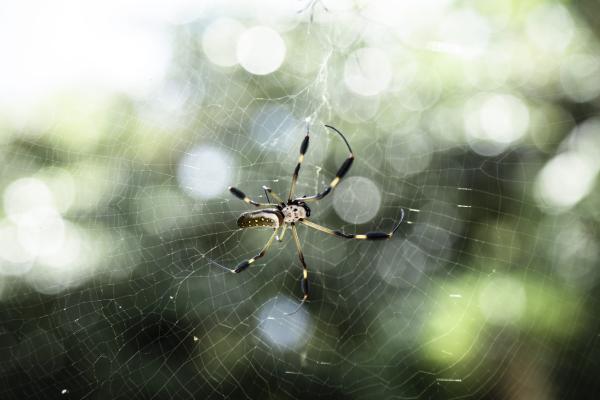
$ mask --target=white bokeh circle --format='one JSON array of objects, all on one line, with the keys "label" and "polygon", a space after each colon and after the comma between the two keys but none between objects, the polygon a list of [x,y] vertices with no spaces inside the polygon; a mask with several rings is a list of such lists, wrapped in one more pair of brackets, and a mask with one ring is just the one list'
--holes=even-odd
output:
[{"label": "white bokeh circle", "polygon": [[381,195],[378,187],[373,181],[365,177],[354,176],[344,179],[340,184],[334,193],[333,203],[336,213],[345,221],[355,224],[359,224],[367,222],[374,218],[378,213],[381,203]]},{"label": "white bokeh circle", "polygon": [[392,68],[391,63],[386,53],[378,48],[368,47],[359,49],[352,53],[347,59],[344,68],[344,81],[346,85],[352,92],[365,96],[372,96],[377,95],[386,90],[390,85],[392,78]]},{"label": "white bokeh circle", "polygon": [[272,29],[264,26],[258,26],[250,28],[243,32],[238,41],[236,51],[237,59],[241,66],[247,71],[256,75],[267,75],[277,70],[282,64],[285,58],[286,52],[286,45],[279,33]]},{"label": "white bokeh circle", "polygon": [[241,34],[244,32],[244,26],[237,20],[229,18],[220,18],[209,25],[205,30],[202,37],[202,45],[204,52],[210,61],[215,64],[220,66],[227,67],[235,65],[238,63],[236,52],[237,43]]},{"label": "white bokeh circle", "polygon": [[535,184],[537,202],[543,206],[550,207],[557,212],[563,211],[572,207],[585,197],[592,189],[599,170],[598,164],[574,151],[568,151],[560,154],[548,161],[538,174]]},{"label": "white bokeh circle", "polygon": [[298,309],[298,303],[286,296],[278,296],[270,299],[266,302],[260,311],[259,318],[259,330],[261,335],[267,342],[285,349],[296,349],[304,345],[310,336],[310,319],[305,307]]},{"label": "white bokeh circle", "polygon": [[407,176],[419,173],[425,170],[430,163],[433,155],[433,147],[427,134],[421,131],[417,131],[410,134],[395,133],[388,138],[387,157],[393,168],[398,172],[400,176]]},{"label": "white bokeh circle", "polygon": [[40,210],[53,209],[55,201],[51,192],[47,185],[39,179],[26,177],[16,180],[10,183],[4,192],[3,201],[4,199],[4,210],[9,219],[15,222],[20,223],[28,222],[35,218],[35,211]]},{"label": "white bokeh circle", "polygon": [[229,184],[230,177],[231,158],[226,154],[220,150],[211,146],[207,146],[201,145],[193,149],[182,158],[178,166],[177,177],[180,187],[190,196],[196,198],[205,199],[212,198],[222,193]]}]

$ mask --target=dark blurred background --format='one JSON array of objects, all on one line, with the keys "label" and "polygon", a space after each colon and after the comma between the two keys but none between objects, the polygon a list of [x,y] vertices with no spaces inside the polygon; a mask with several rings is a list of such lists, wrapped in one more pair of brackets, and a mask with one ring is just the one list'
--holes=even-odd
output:
[{"label": "dark blurred background", "polygon": [[[600,3],[538,0],[493,2],[360,0],[284,1],[26,1],[0,3],[0,344],[0,399],[218,398],[597,399],[600,365],[598,301],[600,194],[597,187],[600,164],[600,42]],[[335,193],[312,206],[312,221],[351,233],[391,229],[404,209],[406,217],[393,240],[382,242],[348,241],[300,227],[300,236],[310,274],[311,300],[291,316],[301,297],[301,271],[291,233],[241,275],[225,271],[257,253],[271,235],[269,229],[239,230],[235,220],[248,206],[228,193],[230,184],[263,201],[262,184],[286,197],[306,125],[311,127],[311,142],[296,194],[314,194],[326,186],[347,155],[345,144],[322,124],[333,124],[346,135],[358,159]]]}]

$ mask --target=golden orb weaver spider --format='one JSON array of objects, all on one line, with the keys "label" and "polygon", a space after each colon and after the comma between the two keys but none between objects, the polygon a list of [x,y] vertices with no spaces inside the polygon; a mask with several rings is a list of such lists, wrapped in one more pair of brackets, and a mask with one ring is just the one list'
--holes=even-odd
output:
[{"label": "golden orb weaver spider", "polygon": [[[287,201],[283,201],[271,188],[263,186],[268,203],[260,203],[251,199],[238,189],[230,186],[229,190],[233,195],[247,203],[259,207],[271,207],[242,213],[236,222],[240,228],[263,227],[270,227],[275,230],[261,251],[255,256],[238,264],[235,269],[229,269],[234,273],[242,272],[258,259],[264,256],[275,238],[281,242],[289,224],[292,231],[299,258],[303,268],[303,274],[301,284],[303,295],[300,306],[309,298],[308,270],[301,247],[296,225],[300,224],[330,235],[347,239],[368,240],[381,240],[390,239],[397,230],[404,219],[404,210],[400,209],[401,215],[399,220],[390,233],[380,232],[370,232],[363,234],[348,234],[341,231],[328,228],[315,223],[308,219],[312,212],[306,203],[319,201],[331,192],[339,183],[349,170],[354,160],[354,154],[345,136],[333,126],[327,125],[324,126],[336,132],[343,139],[350,153],[337,172],[335,177],[323,191],[315,195],[293,198],[300,169],[309,145],[309,129],[307,125],[306,134],[301,144],[298,162],[294,170]],[[269,195],[270,193],[277,203],[271,203]],[[276,234],[281,227],[281,237]]]}]

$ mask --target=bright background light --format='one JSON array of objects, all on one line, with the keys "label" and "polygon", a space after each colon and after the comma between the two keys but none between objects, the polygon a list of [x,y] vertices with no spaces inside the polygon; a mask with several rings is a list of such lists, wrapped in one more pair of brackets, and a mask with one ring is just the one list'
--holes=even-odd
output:
[{"label": "bright background light", "polygon": [[386,55],[382,50],[375,48],[362,48],[351,54],[346,61],[344,71],[344,80],[349,89],[354,92],[361,95],[368,96],[376,95],[388,88],[392,77],[391,65]]},{"label": "bright background light", "polygon": [[203,50],[210,61],[218,65],[227,67],[235,65],[238,63],[236,55],[236,47],[240,36],[244,30],[244,26],[236,20],[228,18],[222,18],[211,23],[205,30],[202,37],[202,44]]},{"label": "bright background light", "polygon": [[333,199],[335,211],[341,218],[348,222],[355,224],[360,224],[369,221],[375,217],[380,207],[381,199],[381,194],[376,184],[368,178],[355,176],[347,178],[340,184],[339,189],[334,192]]},{"label": "bright background light", "polygon": [[0,48],[11,57],[4,57],[0,67],[0,101],[16,108],[40,101],[51,94],[69,87],[93,86],[102,91],[124,91],[134,94],[139,94],[158,82],[163,77],[170,58],[170,47],[164,35],[164,28],[139,20],[130,20],[126,8],[116,13],[120,2],[97,2],[83,6],[74,0],[63,0],[52,3],[34,0],[4,4],[0,19]]},{"label": "bright background light", "polygon": [[183,190],[192,197],[203,198],[210,198],[221,194],[231,180],[231,175],[230,171],[232,167],[230,158],[220,150],[209,146],[199,146],[184,155],[179,164],[177,174],[178,180]]},{"label": "bright background light", "polygon": [[286,297],[281,298],[275,298],[267,301],[260,313],[259,318],[260,322],[259,325],[261,333],[265,339],[274,345],[287,349],[291,349],[298,348],[309,339],[309,334],[308,330],[309,324],[309,318],[306,310],[301,309],[297,312],[290,316],[286,317],[285,314],[294,312],[298,306],[296,302]]},{"label": "bright background light", "polygon": [[537,192],[542,205],[557,209],[560,211],[573,206],[588,194],[592,188],[600,166],[596,163],[590,161],[574,152],[568,152],[558,155],[547,163],[539,174],[536,184]]},{"label": "bright background light", "polygon": [[286,52],[286,47],[284,42],[279,34],[271,28],[260,26],[245,30],[240,36],[237,45],[237,58],[242,67],[252,74],[259,75],[266,75],[275,71],[280,67],[284,60]]}]

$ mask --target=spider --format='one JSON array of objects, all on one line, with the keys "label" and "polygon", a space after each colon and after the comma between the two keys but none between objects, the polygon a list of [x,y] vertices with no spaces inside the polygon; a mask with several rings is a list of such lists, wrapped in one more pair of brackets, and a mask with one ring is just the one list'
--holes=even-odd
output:
[{"label": "spider", "polygon": [[[322,192],[314,195],[294,198],[294,193],[300,169],[309,145],[309,129],[307,125],[306,134],[301,144],[298,162],[294,170],[287,201],[283,201],[280,197],[267,186],[262,186],[268,203],[261,203],[254,201],[237,188],[229,186],[229,191],[236,197],[256,207],[269,207],[255,211],[243,212],[237,220],[238,227],[242,228],[263,227],[270,227],[275,230],[261,251],[255,256],[238,264],[235,269],[229,269],[234,273],[239,273],[245,270],[258,259],[264,256],[274,240],[282,241],[288,226],[291,226],[292,233],[303,270],[301,285],[303,295],[300,306],[309,298],[308,268],[305,261],[297,231],[298,224],[317,230],[326,234],[346,239],[369,240],[381,240],[390,239],[397,230],[404,219],[404,210],[400,209],[401,215],[399,220],[391,232],[369,232],[365,234],[350,234],[328,228],[315,223],[308,219],[312,212],[307,203],[319,201],[332,192],[349,170],[354,160],[354,154],[345,136],[333,126],[327,125],[324,126],[336,132],[345,143],[350,153],[337,172],[336,176]],[[277,203],[271,203],[269,195],[270,193]],[[281,228],[281,236],[276,235]]]}]

